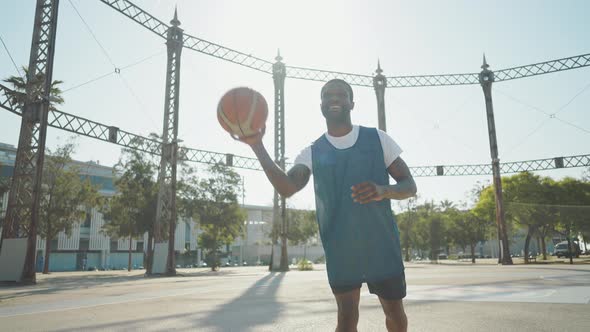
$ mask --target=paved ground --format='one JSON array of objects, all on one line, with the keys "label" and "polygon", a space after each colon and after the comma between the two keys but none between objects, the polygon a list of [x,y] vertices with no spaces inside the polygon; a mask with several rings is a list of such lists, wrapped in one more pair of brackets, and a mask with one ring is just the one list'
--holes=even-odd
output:
[{"label": "paved ground", "polygon": [[[320,265],[313,271],[292,271],[285,273],[270,273],[261,267],[243,267],[223,269],[219,272],[210,272],[204,269],[179,269],[185,275],[172,278],[144,278],[141,271],[125,271],[54,273],[48,276],[38,275],[39,282],[36,286],[0,288],[0,331],[96,331],[101,330],[118,331],[138,330],[145,331],[168,330],[225,331],[329,331],[334,329],[336,307],[327,282],[324,266]],[[408,264],[406,271],[408,287],[408,296],[405,303],[410,322],[410,331],[590,331],[590,264],[571,265],[519,265],[513,266],[454,264],[450,265]],[[363,287],[359,331],[384,331],[384,319],[378,300]]]}]

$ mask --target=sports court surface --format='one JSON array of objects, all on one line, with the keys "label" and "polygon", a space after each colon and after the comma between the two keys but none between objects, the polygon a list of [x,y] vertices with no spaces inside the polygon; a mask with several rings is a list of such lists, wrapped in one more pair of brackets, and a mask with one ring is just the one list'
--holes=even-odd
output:
[{"label": "sports court surface", "polygon": [[[143,278],[143,271],[118,271],[55,273],[48,276],[38,275],[38,285],[26,287],[0,287],[0,331],[96,331],[100,330],[119,331],[137,330],[146,331],[170,330],[223,331],[332,331],[336,320],[336,306],[327,283],[324,265],[316,265],[314,271],[292,271],[285,273],[268,273],[264,267],[231,267],[214,273],[204,269],[178,269],[182,276],[170,278]],[[590,331],[590,264],[569,264],[500,266],[491,264],[406,264],[408,295],[405,304],[410,323],[410,331]],[[378,300],[364,287],[361,291],[359,331],[384,331],[384,318]]]}]

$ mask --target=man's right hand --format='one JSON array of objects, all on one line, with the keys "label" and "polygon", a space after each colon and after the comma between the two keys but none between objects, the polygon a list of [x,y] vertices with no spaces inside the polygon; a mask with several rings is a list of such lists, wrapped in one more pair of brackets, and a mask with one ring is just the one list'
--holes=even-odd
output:
[{"label": "man's right hand", "polygon": [[259,132],[253,135],[238,138],[236,139],[240,141],[251,146],[252,147],[261,143],[262,143],[262,139],[265,133],[265,127],[262,127]]}]

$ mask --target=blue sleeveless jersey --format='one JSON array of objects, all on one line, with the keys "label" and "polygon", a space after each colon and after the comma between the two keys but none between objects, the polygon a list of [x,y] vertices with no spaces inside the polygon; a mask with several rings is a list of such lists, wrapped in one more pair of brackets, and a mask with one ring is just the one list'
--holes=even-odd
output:
[{"label": "blue sleeveless jersey", "polygon": [[379,185],[389,185],[389,175],[384,164],[383,152],[377,130],[373,128],[360,127],[358,139],[352,147],[340,150],[335,148],[323,135],[312,144],[312,161],[318,225],[325,253],[328,276],[331,286],[341,286],[352,285],[364,282],[375,282],[402,274],[404,269],[399,238],[399,231],[388,200],[363,204],[353,202],[351,195],[351,186],[366,181],[371,181]]}]

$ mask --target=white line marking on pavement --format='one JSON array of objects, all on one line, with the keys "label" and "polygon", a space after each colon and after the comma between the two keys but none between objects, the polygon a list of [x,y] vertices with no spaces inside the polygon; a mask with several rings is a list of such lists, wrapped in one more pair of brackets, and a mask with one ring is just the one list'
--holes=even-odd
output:
[{"label": "white line marking on pavement", "polygon": [[[408,287],[406,300],[429,301],[460,301],[483,302],[519,302],[542,303],[587,304],[590,299],[590,286],[552,286],[548,287],[528,285],[507,285],[501,286],[487,285],[419,285],[413,286],[409,285]],[[368,297],[376,296],[366,291],[362,291],[361,296]]]}]

